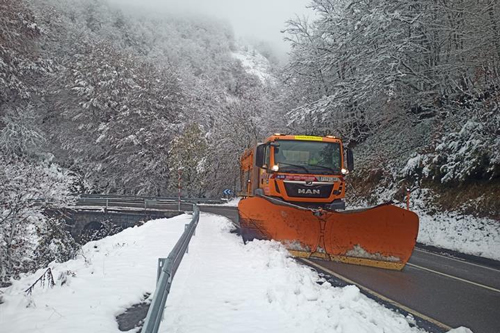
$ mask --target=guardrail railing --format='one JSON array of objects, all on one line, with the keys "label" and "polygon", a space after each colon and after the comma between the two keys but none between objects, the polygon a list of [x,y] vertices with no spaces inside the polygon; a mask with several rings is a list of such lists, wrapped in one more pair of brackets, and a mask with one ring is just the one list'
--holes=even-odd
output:
[{"label": "guardrail railing", "polygon": [[104,195],[100,196],[96,195],[83,195],[76,201],[75,206],[80,207],[102,207],[106,209],[110,209],[118,207],[123,207],[148,210],[148,209],[165,210],[170,210],[175,209],[180,211],[185,209],[188,204],[190,208],[192,204],[221,204],[226,201],[220,200],[197,198],[181,198],[180,202],[176,198],[158,197],[143,197],[121,196]]},{"label": "guardrail railing", "polygon": [[151,208],[155,209],[159,209],[164,208],[163,206],[169,205],[173,206],[173,205],[177,204],[177,201],[169,199],[158,199],[136,198],[129,197],[125,198],[107,197],[80,197],[76,203],[77,206],[101,206],[106,208],[117,207],[117,206],[130,207],[147,209]]},{"label": "guardrail railing", "polygon": [[158,265],[158,270],[157,285],[141,332],[146,333],[157,333],[162,319],[166,301],[168,296],[173,279],[185,253],[187,253],[190,240],[195,233],[196,227],[199,221],[199,208],[194,204],[193,207],[193,217],[190,223],[186,225],[185,230],[180,238],[170,253],[167,258],[159,258]]},{"label": "guardrail railing", "polygon": [[[179,199],[179,197],[165,197],[143,196],[122,195],[108,194],[80,194],[79,200],[85,201],[86,200],[90,201],[95,200],[105,199],[106,198],[114,200],[131,201],[143,200],[165,202],[177,202]],[[199,198],[193,198],[181,197],[181,202],[197,203],[208,203],[206,204],[215,203],[222,203],[225,201],[221,199]]]}]

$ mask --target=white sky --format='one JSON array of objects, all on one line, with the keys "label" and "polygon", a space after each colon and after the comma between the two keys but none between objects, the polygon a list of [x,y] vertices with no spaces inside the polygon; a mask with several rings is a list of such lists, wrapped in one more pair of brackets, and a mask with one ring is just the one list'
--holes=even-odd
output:
[{"label": "white sky", "polygon": [[228,20],[234,28],[236,36],[251,39],[255,39],[269,42],[277,51],[281,59],[289,49],[288,44],[282,40],[284,36],[281,32],[285,27],[286,21],[297,16],[302,17],[312,17],[313,13],[311,9],[305,7],[311,3],[311,0],[203,0],[141,0],[140,2],[136,0],[108,0],[112,3],[117,4],[124,4],[151,8],[156,10],[164,10],[168,12],[191,13],[204,14],[215,17]]}]

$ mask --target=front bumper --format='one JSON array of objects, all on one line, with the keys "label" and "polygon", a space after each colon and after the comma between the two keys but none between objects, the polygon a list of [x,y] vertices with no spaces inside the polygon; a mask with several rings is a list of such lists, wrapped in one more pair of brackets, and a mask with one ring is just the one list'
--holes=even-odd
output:
[{"label": "front bumper", "polygon": [[330,210],[345,210],[345,208],[346,206],[344,201],[339,199],[338,199],[336,200],[335,200],[331,203],[325,205],[325,209]]}]

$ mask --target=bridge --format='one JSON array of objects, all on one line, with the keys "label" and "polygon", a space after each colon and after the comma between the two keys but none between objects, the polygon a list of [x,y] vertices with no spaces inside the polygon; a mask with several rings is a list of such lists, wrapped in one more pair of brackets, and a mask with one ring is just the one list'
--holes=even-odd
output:
[{"label": "bridge", "polygon": [[219,204],[223,201],[210,199],[196,198],[188,200],[184,199],[179,203],[176,198],[168,197],[144,197],[128,196],[106,195],[84,195],[77,201],[75,206],[62,209],[51,209],[44,211],[47,216],[59,219],[65,222],[66,228],[77,242],[82,243],[114,234],[124,229],[138,225],[150,220],[162,218],[169,218],[179,215],[185,211],[191,211],[193,203]]}]

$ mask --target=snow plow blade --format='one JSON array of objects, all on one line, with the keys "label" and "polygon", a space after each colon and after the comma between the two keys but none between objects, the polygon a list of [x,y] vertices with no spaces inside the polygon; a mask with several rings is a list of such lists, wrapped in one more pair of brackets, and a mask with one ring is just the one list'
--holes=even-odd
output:
[{"label": "snow plow blade", "polygon": [[274,240],[281,242],[293,256],[308,258],[318,258],[354,264],[397,270],[401,270],[409,260],[416,242],[419,225],[418,216],[412,212],[387,203],[367,209],[344,211],[336,211],[314,210],[289,204],[279,200],[267,197],[251,197],[241,200],[238,206],[240,229],[245,242],[253,239]]}]

